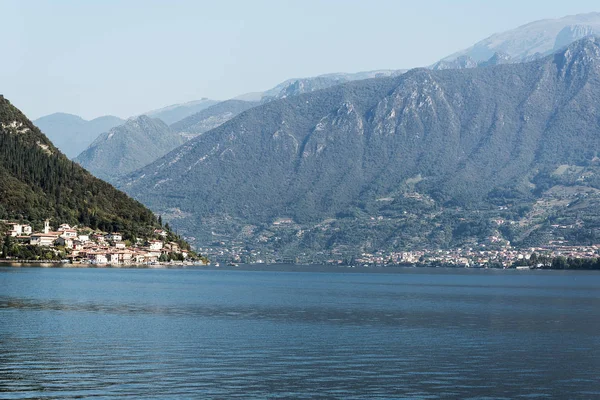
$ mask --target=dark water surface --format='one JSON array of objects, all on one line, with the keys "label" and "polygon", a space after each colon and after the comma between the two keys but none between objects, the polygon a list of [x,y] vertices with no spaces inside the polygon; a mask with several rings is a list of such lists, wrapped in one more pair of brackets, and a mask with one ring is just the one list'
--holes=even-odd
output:
[{"label": "dark water surface", "polygon": [[438,270],[432,269],[405,269],[393,274],[370,273],[268,272],[186,270],[0,268],[0,399],[56,399],[75,398],[371,398],[600,398],[600,274],[591,272]]}]

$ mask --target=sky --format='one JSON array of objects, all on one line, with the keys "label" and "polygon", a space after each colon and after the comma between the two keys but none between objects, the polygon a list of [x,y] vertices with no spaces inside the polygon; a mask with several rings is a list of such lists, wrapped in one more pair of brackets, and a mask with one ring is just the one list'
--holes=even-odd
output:
[{"label": "sky", "polygon": [[306,77],[335,72],[354,72],[381,69],[404,69],[429,65],[494,33],[505,31],[532,21],[600,10],[597,0],[517,0],[435,0],[425,1],[383,0],[118,0],[0,0],[0,55],[0,92],[32,119],[56,112],[68,112],[89,119],[104,115],[114,115],[124,118],[169,105],[204,98],[223,100],[246,93],[266,90],[289,78]]}]

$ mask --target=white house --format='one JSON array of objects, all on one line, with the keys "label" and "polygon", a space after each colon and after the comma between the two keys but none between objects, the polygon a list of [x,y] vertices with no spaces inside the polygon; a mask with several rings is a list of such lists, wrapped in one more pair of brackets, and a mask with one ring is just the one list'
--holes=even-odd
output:
[{"label": "white house", "polygon": [[159,240],[150,240],[149,243],[149,249],[152,250],[161,250],[163,247],[163,242]]},{"label": "white house", "polygon": [[61,224],[58,229],[58,231],[63,231],[72,230],[72,227],[70,225],[66,224]]},{"label": "white house", "polygon": [[72,229],[66,229],[61,231],[59,228],[60,237],[69,238],[73,239],[77,237],[77,231]]},{"label": "white house", "polygon": [[32,233],[32,229],[30,225],[21,224],[17,223],[10,223],[11,228],[9,231],[9,235],[14,237],[24,235],[29,235]]},{"label": "white house", "polygon": [[51,246],[53,245],[55,240],[58,239],[58,236],[49,234],[35,233],[37,234],[32,234],[30,237],[30,243],[31,245],[40,246]]},{"label": "white house", "polygon": [[106,253],[104,252],[89,252],[88,255],[89,261],[95,264],[107,264],[108,262],[108,258]]},{"label": "white house", "polygon": [[90,241],[90,239],[89,235],[79,235],[78,238],[79,241],[83,243],[86,243]]},{"label": "white house", "polygon": [[111,233],[105,236],[106,240],[111,241],[118,242],[122,241],[122,235],[119,233]]},{"label": "white house", "polygon": [[155,228],[154,233],[162,237],[166,237],[167,236],[167,232],[161,229],[156,229]]}]

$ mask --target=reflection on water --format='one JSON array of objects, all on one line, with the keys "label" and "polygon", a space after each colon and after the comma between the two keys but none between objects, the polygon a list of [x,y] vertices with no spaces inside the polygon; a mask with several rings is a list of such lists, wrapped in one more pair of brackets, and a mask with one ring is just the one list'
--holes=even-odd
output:
[{"label": "reflection on water", "polygon": [[0,268],[0,398],[56,399],[89,397],[150,398],[491,398],[600,398],[600,384],[596,378],[600,360],[600,273],[505,273],[425,270],[391,274],[354,274],[200,271],[16,269]]}]

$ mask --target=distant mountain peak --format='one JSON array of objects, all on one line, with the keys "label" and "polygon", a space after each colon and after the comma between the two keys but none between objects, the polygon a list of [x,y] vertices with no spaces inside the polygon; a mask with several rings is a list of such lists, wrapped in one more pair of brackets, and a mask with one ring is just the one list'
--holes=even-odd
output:
[{"label": "distant mountain peak", "polygon": [[556,19],[548,19],[535,21],[504,32],[494,34],[468,48],[455,53],[443,59],[442,61],[451,62],[462,56],[467,55],[479,63],[483,63],[489,60],[497,52],[505,53],[511,57],[511,62],[518,62],[529,61],[543,57],[563,48],[575,41],[587,36],[600,34],[600,12],[591,12],[593,13],[571,15]]},{"label": "distant mountain peak", "polygon": [[596,36],[588,36],[573,43],[561,52],[556,53],[554,59],[562,75],[566,75],[580,70],[587,69],[591,66],[600,67],[600,38]]},{"label": "distant mountain peak", "polygon": [[557,36],[554,47],[555,50],[559,50],[567,46],[571,43],[582,38],[593,35],[599,32],[589,25],[576,24],[567,26],[560,31]]}]

